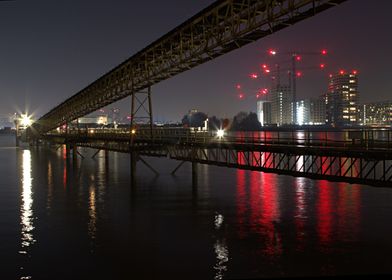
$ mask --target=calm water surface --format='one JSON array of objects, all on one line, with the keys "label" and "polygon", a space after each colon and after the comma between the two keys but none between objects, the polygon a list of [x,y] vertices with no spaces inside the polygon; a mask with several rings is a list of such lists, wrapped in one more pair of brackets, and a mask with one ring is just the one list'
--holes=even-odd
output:
[{"label": "calm water surface", "polygon": [[130,165],[129,155],[110,152],[107,159],[102,151],[92,160],[93,150],[80,150],[86,158],[75,163],[72,158],[67,160],[63,148],[15,148],[12,136],[0,136],[0,279],[132,279],[236,279],[304,276],[380,274],[392,273],[392,189],[322,181],[203,165],[199,165],[198,187],[192,185],[190,164],[184,164],[173,177],[170,173],[179,162],[166,159],[144,158],[161,173],[157,177],[138,162],[137,185],[131,186],[129,171]]}]

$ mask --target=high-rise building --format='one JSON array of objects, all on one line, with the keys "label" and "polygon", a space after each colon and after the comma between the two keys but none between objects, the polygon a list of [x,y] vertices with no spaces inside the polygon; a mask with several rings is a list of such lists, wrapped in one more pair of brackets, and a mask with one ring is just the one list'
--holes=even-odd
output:
[{"label": "high-rise building", "polygon": [[297,124],[302,125],[320,125],[325,124],[326,116],[326,109],[325,100],[322,95],[320,98],[313,98],[301,100],[297,101]]},{"label": "high-rise building", "polygon": [[282,85],[278,85],[271,90],[270,98],[271,104],[271,123],[279,126],[285,124],[293,124],[293,96],[291,90],[289,86]]},{"label": "high-rise building", "polygon": [[318,98],[311,99],[310,102],[310,124],[321,125],[325,124],[326,122],[326,104],[325,95],[323,95]]},{"label": "high-rise building", "polygon": [[327,123],[337,127],[341,126],[354,125],[359,124],[360,117],[359,110],[358,76],[356,70],[349,73],[342,70],[335,74],[331,74],[329,82],[328,91],[326,95],[326,107]]},{"label": "high-rise building", "polygon": [[392,125],[392,101],[385,101],[381,102],[367,103],[363,105],[362,116],[363,124],[366,125]]},{"label": "high-rise building", "polygon": [[295,103],[297,103],[296,107],[297,113],[297,124],[300,125],[308,124],[310,121],[310,99],[306,99],[304,100],[300,100]]},{"label": "high-rise building", "polygon": [[262,126],[263,126],[267,124],[271,124],[271,101],[259,100],[257,102],[257,117]]}]

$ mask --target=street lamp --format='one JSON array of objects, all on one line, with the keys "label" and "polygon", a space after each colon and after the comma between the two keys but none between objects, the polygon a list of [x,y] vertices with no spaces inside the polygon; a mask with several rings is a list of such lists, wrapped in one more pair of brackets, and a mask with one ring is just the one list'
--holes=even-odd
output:
[{"label": "street lamp", "polygon": [[32,121],[31,117],[26,114],[21,114],[20,122],[20,126],[21,125],[25,128],[29,127],[32,123]]}]

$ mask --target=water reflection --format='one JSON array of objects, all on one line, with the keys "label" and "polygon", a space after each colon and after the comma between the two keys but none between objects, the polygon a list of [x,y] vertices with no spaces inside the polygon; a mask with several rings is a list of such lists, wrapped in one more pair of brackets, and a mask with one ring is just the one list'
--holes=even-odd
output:
[{"label": "water reflection", "polygon": [[338,221],[338,233],[339,239],[344,240],[354,241],[358,236],[360,225],[360,189],[358,185],[350,185],[343,183],[339,183],[339,187],[337,207]]},{"label": "water reflection", "polygon": [[[252,185],[257,185],[260,190],[261,206],[260,213],[261,211],[261,216],[259,222],[263,230],[260,234],[264,235],[265,243],[264,254],[271,256],[276,256],[281,254],[282,250],[281,239],[282,229],[282,225],[280,221],[279,190],[278,192],[277,185],[276,176],[272,174],[268,173],[258,173],[254,172],[253,179],[251,182]],[[255,187],[251,187],[252,190]]]},{"label": "water reflection", "polygon": [[[282,250],[281,235],[283,231],[283,226],[280,220],[279,192],[277,186],[276,175],[267,173],[257,172],[249,172],[242,170],[237,170],[237,214],[238,234],[241,239],[255,235],[259,241],[261,254],[271,256],[277,256],[281,254]],[[249,190],[247,187],[249,184]]]},{"label": "water reflection", "polygon": [[236,181],[237,191],[237,197],[236,195],[237,201],[236,203],[237,207],[237,214],[238,232],[240,239],[245,238],[246,234],[245,235],[246,229],[246,216],[248,201],[247,203],[246,186],[245,177],[246,171],[242,170],[237,170],[236,173],[237,183]]},{"label": "water reflection", "polygon": [[89,202],[88,213],[89,217],[88,228],[88,232],[90,237],[92,241],[94,241],[96,232],[96,222],[97,218],[96,207],[96,194],[94,185],[92,183],[89,188]]},{"label": "water reflection", "polygon": [[305,223],[308,219],[307,215],[306,192],[306,179],[302,177],[298,177],[295,181],[295,209],[294,218],[295,220],[296,232],[297,250],[302,251],[304,250],[305,236]]},{"label": "water reflection", "polygon": [[214,280],[215,279],[223,279],[224,275],[224,274],[227,270],[227,265],[229,258],[229,251],[224,237],[219,237],[220,236],[219,231],[224,229],[222,227],[224,220],[224,216],[216,212],[214,222],[215,229],[218,233],[218,237],[216,241],[214,245],[214,249],[216,257],[216,262],[214,266],[215,274]]},{"label": "water reflection", "polygon": [[331,189],[326,180],[320,180],[319,183],[318,202],[317,200],[318,212],[318,216],[317,220],[318,224],[318,232],[319,238],[321,245],[328,245],[331,241],[332,221],[333,223],[332,216],[332,210],[333,208],[331,194]]},{"label": "water reflection", "polygon": [[21,232],[21,245],[22,249],[18,252],[22,254],[27,254],[27,249],[35,242],[33,234],[34,227],[33,222],[34,219],[32,206],[33,202],[32,193],[32,180],[31,159],[31,155],[29,150],[24,150],[22,158],[22,194],[21,217],[21,223],[22,227]]},{"label": "water reflection", "polygon": [[51,161],[48,161],[47,177],[48,187],[47,204],[47,209],[50,210],[52,202],[53,190],[53,170],[52,166]]},{"label": "water reflection", "polygon": [[[20,215],[21,223],[21,248],[18,254],[27,255],[30,247],[36,242],[33,235],[34,225],[33,223],[34,219],[32,206],[33,206],[32,178],[31,159],[31,154],[29,150],[24,150],[22,156],[22,186],[21,201],[22,199]],[[25,275],[20,277],[20,279],[30,279],[33,277],[30,275]],[[25,274],[24,267],[20,267],[22,273]]]}]

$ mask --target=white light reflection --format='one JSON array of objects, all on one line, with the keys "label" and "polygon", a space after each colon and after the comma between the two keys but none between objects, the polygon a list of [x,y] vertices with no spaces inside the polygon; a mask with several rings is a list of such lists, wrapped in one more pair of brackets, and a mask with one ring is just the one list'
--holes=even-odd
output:
[{"label": "white light reflection", "polygon": [[221,214],[217,214],[215,217],[215,222],[214,220],[215,228],[215,229],[219,229],[220,228],[222,224],[224,219],[222,215]]},{"label": "white light reflection", "polygon": [[303,219],[307,218],[307,213],[306,205],[307,207],[306,198],[306,190],[307,192],[306,185],[306,179],[302,177],[297,177],[296,180],[296,217],[299,218]]},{"label": "white light reflection", "polygon": [[224,274],[227,270],[227,264],[229,257],[228,247],[227,246],[225,241],[223,240],[217,240],[214,246],[216,257],[216,263],[214,267],[216,271],[216,273],[214,279],[223,279]]},{"label": "white light reflection", "polygon": [[[217,239],[214,245],[214,249],[216,256],[216,262],[214,266],[215,271],[215,275],[214,279],[223,279],[224,275],[224,274],[227,270],[227,263],[229,259],[229,252],[224,238],[222,239],[217,238]],[[223,215],[216,213],[214,221],[215,229],[217,230],[221,229],[224,219]]]},{"label": "white light reflection", "polygon": [[33,219],[33,213],[32,206],[33,202],[32,195],[32,186],[31,165],[31,155],[29,150],[23,150],[22,167],[23,174],[22,181],[22,194],[21,217],[21,223],[22,227],[21,232],[21,244],[22,250],[18,252],[21,254],[27,254],[27,248],[31,246],[35,241],[33,237],[32,231],[34,230]]},{"label": "white light reflection", "polygon": [[89,211],[88,209],[89,217],[88,230],[90,238],[93,240],[95,239],[96,227],[96,218],[97,220],[96,213],[96,197],[95,188],[92,184],[89,189]]}]

